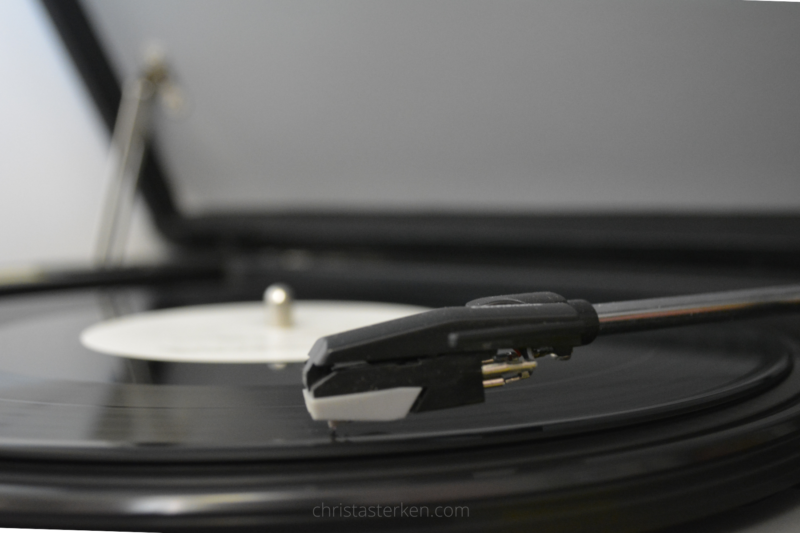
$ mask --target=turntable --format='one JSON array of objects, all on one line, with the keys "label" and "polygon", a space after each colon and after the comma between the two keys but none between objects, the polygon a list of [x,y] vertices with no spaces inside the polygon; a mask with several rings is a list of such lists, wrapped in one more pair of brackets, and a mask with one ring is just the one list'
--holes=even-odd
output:
[{"label": "turntable", "polygon": [[[316,339],[392,319],[426,328],[434,308],[482,309],[521,305],[580,306],[625,301],[787,286],[800,283],[800,181],[797,10],[794,6],[738,2],[387,3],[142,3],[49,1],[44,2],[120,151],[116,187],[110,193],[95,271],[49,273],[36,281],[0,286],[0,525],[118,530],[425,530],[650,531],[671,527],[724,528],[792,506],[800,476],[800,337],[796,313],[603,336],[570,352],[557,342],[518,361],[508,346],[476,344],[494,357],[485,364],[528,365],[479,383],[482,401],[454,401],[469,370],[437,366],[436,383],[449,383],[433,407],[398,416],[351,418],[332,427],[308,414],[303,367]],[[158,229],[172,245],[174,255],[164,264],[134,267],[124,264],[124,238],[135,191],[145,198]],[[377,358],[408,346],[383,343],[365,356]],[[410,366],[392,354],[396,377]],[[473,346],[467,334],[451,346]]]}]

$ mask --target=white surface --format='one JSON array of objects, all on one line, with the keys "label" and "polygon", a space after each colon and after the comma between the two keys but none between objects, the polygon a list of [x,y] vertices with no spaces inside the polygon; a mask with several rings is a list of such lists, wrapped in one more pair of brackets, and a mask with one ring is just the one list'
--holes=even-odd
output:
[{"label": "white surface", "polygon": [[303,394],[308,412],[314,420],[341,421],[389,421],[405,418],[422,389],[421,387],[398,387],[389,389],[319,398],[315,398],[309,390],[303,388]]},{"label": "white surface", "polygon": [[[1,0],[0,8],[0,125],[0,272],[11,265],[39,263],[88,263],[92,256],[100,215],[100,209],[106,180],[109,136],[43,7],[36,0]],[[160,257],[164,252],[162,243],[153,233],[145,211],[139,207],[135,213],[128,255],[138,261]]]},{"label": "white surface", "polygon": [[312,345],[319,337],[409,315],[426,310],[420,307],[392,304],[366,302],[296,301],[294,305],[294,324],[290,329],[267,325],[264,303],[243,303],[197,306],[147,312],[105,321],[90,327],[81,333],[81,342],[88,348],[103,353],[141,359],[180,362],[231,363],[284,363],[305,361]]}]

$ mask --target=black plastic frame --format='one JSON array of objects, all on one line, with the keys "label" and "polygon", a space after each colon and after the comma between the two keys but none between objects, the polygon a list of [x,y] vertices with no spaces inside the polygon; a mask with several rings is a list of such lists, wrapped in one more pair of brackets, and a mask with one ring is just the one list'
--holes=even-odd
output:
[{"label": "black plastic frame", "polygon": [[[524,214],[337,212],[289,211],[271,214],[226,212],[190,217],[181,213],[172,193],[169,179],[159,161],[156,147],[148,144],[139,185],[161,233],[173,242],[190,247],[250,251],[270,247],[286,248],[365,249],[404,255],[420,252],[439,258],[470,258],[485,253],[533,256],[586,254],[618,259],[687,261],[711,264],[750,264],[795,265],[800,262],[800,213],[779,214],[703,213],[548,215]],[[41,0],[53,20],[109,131],[113,128],[121,93],[119,80],[79,0]]]},{"label": "black plastic frame", "polygon": [[[83,9],[76,0],[41,0],[60,35],[62,40],[85,84],[109,133],[113,130],[122,95],[120,82]],[[178,214],[171,189],[165,176],[155,147],[148,143],[142,164],[139,187],[156,220],[157,225],[162,232],[166,232],[170,223]]]}]

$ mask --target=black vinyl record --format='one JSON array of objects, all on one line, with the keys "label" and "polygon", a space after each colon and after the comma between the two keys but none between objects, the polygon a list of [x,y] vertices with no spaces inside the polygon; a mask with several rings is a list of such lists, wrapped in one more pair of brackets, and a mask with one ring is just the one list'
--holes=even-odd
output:
[{"label": "black vinyl record", "polygon": [[[331,273],[282,273],[240,283],[175,282],[157,287],[88,289],[10,296],[0,299],[0,497],[13,503],[3,520],[10,525],[148,530],[285,527],[368,529],[376,528],[450,528],[462,530],[502,527],[563,531],[600,529],[647,530],[680,522],[761,498],[800,480],[800,379],[795,364],[800,351],[782,320],[698,326],[608,337],[577,350],[569,361],[546,360],[523,382],[488,391],[484,404],[413,415],[396,422],[340,424],[335,433],[307,415],[301,392],[301,365],[177,363],[138,360],[95,353],[79,344],[79,331],[103,318],[113,308],[121,314],[171,306],[257,298],[266,281],[290,278],[302,298],[342,297],[330,291]],[[404,302],[457,304],[457,298],[503,292],[526,286],[507,271],[471,284],[469,276],[437,293],[408,290]],[[606,298],[631,278],[603,272],[588,280],[562,276],[556,289],[569,293],[591,291]],[[414,281],[388,276],[372,284],[374,300],[386,300]],[[398,513],[409,506],[432,512],[459,508],[462,515],[416,519]],[[672,276],[691,288],[702,276]],[[559,281],[559,273],[544,269],[539,276]],[[359,296],[343,282],[337,290]],[[432,283],[452,267],[427,277]],[[610,282],[597,289],[597,276]]]},{"label": "black vinyl record", "polygon": [[[791,372],[793,349],[760,333],[728,326],[706,327],[604,338],[585,348],[569,361],[545,360],[530,379],[511,386],[487,390],[486,403],[420,414],[395,422],[342,424],[333,436],[325,424],[310,420],[301,393],[301,363],[275,368],[265,364],[186,363],[145,361],[94,353],[77,343],[80,331],[98,320],[102,294],[64,309],[14,321],[0,327],[0,350],[7,354],[0,392],[0,412],[4,421],[0,445],[6,453],[48,457],[63,456],[88,460],[165,460],[172,461],[307,458],[464,448],[493,442],[536,441],[552,437],[601,431],[724,406],[766,391]],[[68,367],[71,375],[52,376],[57,367]]]}]

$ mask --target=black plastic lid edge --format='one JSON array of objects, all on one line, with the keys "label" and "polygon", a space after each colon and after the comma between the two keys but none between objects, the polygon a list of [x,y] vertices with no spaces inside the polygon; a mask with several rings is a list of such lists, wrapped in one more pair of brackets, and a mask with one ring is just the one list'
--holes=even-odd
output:
[{"label": "black plastic lid edge", "polygon": [[[113,131],[121,98],[121,85],[84,10],[77,0],[40,0],[48,13],[58,32],[101,116],[109,132]],[[165,177],[160,160],[152,144],[148,143],[142,166],[139,187],[152,213],[157,227],[169,239],[172,233],[169,229],[178,214],[171,189]]]}]

